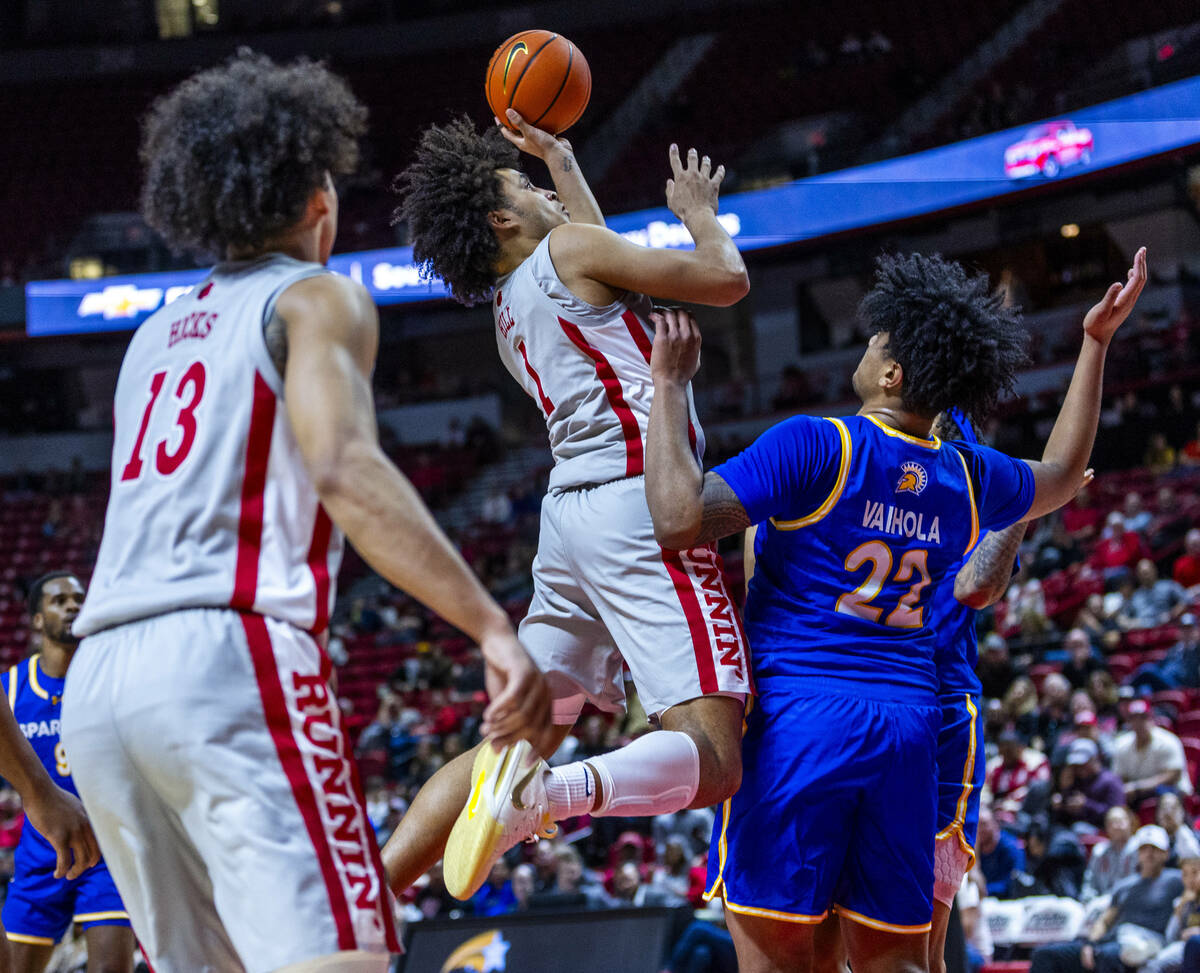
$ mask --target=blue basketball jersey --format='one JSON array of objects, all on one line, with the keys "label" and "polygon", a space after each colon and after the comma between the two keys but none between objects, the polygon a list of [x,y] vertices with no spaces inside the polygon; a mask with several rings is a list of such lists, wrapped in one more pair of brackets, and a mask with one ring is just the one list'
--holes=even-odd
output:
[{"label": "blue basketball jersey", "polygon": [[[60,738],[60,716],[64,679],[55,679],[45,674],[40,665],[41,655],[37,654],[14,665],[2,677],[4,690],[18,724],[55,784],[78,797]],[[48,841],[26,819],[18,849],[18,857],[23,853],[40,858],[45,856],[52,864],[57,856]]]},{"label": "blue basketball jersey", "polygon": [[753,522],[762,524],[756,538],[756,568],[746,602],[745,623],[760,693],[795,682],[881,699],[930,703],[937,690],[936,651],[952,621],[931,606],[984,531],[1004,528],[1027,514],[1035,490],[1029,464],[980,445],[917,438],[900,432],[869,416],[827,420],[798,415],[772,428],[741,454],[715,469],[737,495]]}]

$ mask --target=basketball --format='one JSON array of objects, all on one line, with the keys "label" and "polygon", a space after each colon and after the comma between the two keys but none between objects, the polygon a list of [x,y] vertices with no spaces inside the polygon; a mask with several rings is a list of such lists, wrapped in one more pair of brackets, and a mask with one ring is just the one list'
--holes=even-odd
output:
[{"label": "basketball", "polygon": [[488,66],[485,84],[485,95],[494,115],[507,127],[514,130],[506,118],[506,109],[516,109],[529,124],[557,135],[565,131],[579,119],[588,104],[591,90],[590,68],[582,52],[571,42],[561,35],[547,30],[531,29],[514,34],[498,47]]}]

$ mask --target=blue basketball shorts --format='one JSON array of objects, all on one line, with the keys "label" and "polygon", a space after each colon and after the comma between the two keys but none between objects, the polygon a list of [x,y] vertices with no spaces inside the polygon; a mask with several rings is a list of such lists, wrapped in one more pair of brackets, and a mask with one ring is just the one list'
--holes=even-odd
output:
[{"label": "blue basketball shorts", "polygon": [[938,780],[937,837],[941,839],[956,836],[967,854],[973,860],[982,791],[986,772],[984,733],[979,697],[968,693],[938,695],[941,708],[941,728],[938,735],[937,766]]},{"label": "blue basketball shorts", "polygon": [[85,930],[94,926],[108,925],[130,927],[130,920],[106,865],[101,861],[74,880],[54,878],[55,861],[21,862],[19,858],[0,917],[9,940],[37,945],[52,945],[60,941],[73,923],[78,923]]},{"label": "blue basketball shorts", "polygon": [[749,714],[743,745],[743,783],[715,823],[706,897],[722,896],[729,911],[788,922],[819,923],[834,909],[845,918],[885,931],[920,933],[931,928],[936,810],[935,749],[941,714],[937,705],[872,699],[842,693],[835,682],[816,687],[809,681],[803,691],[778,692],[760,684],[756,708]]}]

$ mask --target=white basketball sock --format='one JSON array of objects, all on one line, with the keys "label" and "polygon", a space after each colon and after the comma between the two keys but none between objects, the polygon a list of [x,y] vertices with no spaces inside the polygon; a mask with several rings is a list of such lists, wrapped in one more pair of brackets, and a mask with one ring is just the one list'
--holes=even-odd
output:
[{"label": "white basketball sock", "polygon": [[[552,770],[551,778],[558,776],[575,795],[589,789],[583,799],[588,805],[586,810],[572,810],[567,817],[589,812],[598,817],[641,817],[681,811],[693,801],[700,786],[700,752],[688,734],[659,729],[634,740],[630,745],[598,757],[589,758],[586,767],[580,762]],[[604,804],[595,807],[595,784],[585,776],[589,767],[594,770],[604,794]],[[546,792],[550,794],[551,782],[546,780]],[[582,806],[571,801],[572,807]]]},{"label": "white basketball sock", "polygon": [[550,805],[549,812],[552,819],[558,821],[590,813],[594,806],[597,788],[590,769],[584,762],[576,762],[549,770],[545,779],[546,793]]}]

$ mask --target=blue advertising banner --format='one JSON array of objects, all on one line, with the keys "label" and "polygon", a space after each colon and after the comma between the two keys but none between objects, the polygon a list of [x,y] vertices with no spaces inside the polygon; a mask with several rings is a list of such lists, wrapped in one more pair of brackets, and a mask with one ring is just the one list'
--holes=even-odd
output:
[{"label": "blue advertising banner", "polygon": [[[1125,97],[1025,128],[1013,129],[894,159],[807,178],[778,187],[723,197],[720,220],[743,251],[773,247],[917,217],[1012,194],[1200,144],[1200,77],[1196,77]],[[26,285],[27,334],[35,336],[132,329],[157,308],[179,296],[204,275],[204,270],[75,281],[32,282]],[[441,281],[423,279],[408,247],[334,255],[329,267],[362,283],[380,305],[436,300],[449,296]],[[652,248],[685,248],[693,245],[689,233],[666,207],[614,215],[608,225],[635,243]]]}]

